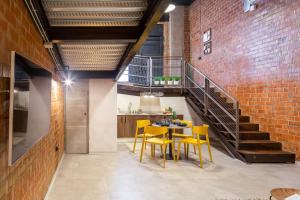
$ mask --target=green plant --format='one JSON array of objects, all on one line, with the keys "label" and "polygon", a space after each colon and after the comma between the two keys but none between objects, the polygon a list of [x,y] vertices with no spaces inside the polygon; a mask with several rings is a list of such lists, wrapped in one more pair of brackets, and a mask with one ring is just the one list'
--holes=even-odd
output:
[{"label": "green plant", "polygon": [[154,81],[160,81],[161,79],[161,77],[157,76],[158,77],[154,77]]},{"label": "green plant", "polygon": [[173,79],[170,77],[165,77],[166,82],[167,81],[171,81]]},{"label": "green plant", "polygon": [[160,77],[162,78],[159,80],[164,81],[166,80],[166,77]]},{"label": "green plant", "polygon": [[173,79],[175,81],[180,81],[181,77],[177,76],[174,76]]},{"label": "green plant", "polygon": [[171,116],[174,121],[177,117],[177,115],[175,111],[173,111],[172,114],[172,116]]}]

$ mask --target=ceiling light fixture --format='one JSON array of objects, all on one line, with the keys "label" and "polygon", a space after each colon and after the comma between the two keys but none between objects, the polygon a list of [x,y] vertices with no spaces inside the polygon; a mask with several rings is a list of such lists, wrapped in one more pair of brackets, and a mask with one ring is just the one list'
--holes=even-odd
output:
[{"label": "ceiling light fixture", "polygon": [[168,13],[173,11],[174,9],[175,11],[176,6],[173,4],[169,4],[166,10],[165,9],[165,13]]},{"label": "ceiling light fixture", "polygon": [[151,92],[141,92],[140,95],[143,96],[151,98],[157,97],[161,97],[165,95],[164,94],[163,92],[153,92],[149,91]]},{"label": "ceiling light fixture", "polygon": [[73,82],[71,79],[66,79],[64,82],[66,86],[71,86]]}]

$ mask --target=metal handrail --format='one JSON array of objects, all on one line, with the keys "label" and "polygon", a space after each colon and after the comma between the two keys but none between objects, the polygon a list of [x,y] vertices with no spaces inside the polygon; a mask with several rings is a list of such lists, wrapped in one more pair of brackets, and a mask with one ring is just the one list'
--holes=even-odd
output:
[{"label": "metal handrail", "polygon": [[186,75],[186,79],[187,78],[193,83],[197,86],[198,86],[198,89],[201,89],[207,96],[208,97],[213,101],[214,101],[214,103],[218,105],[218,108],[219,106],[222,110],[223,111],[234,121],[236,121],[235,117],[233,117],[231,113],[230,113],[222,106],[208,93],[204,92],[206,91],[202,89],[201,86],[200,86],[189,77]]},{"label": "metal handrail", "polygon": [[212,83],[220,90],[224,93],[225,93],[227,97],[231,99],[232,101],[237,102],[239,102],[226,91],[220,86],[212,80],[205,74],[202,72],[201,72],[191,64],[189,63],[187,63],[190,67],[198,73],[202,75],[203,76]]},{"label": "metal handrail", "polygon": [[[172,73],[170,70],[170,76],[174,75],[179,76],[182,78],[184,76],[182,72],[183,68],[182,57],[177,56],[175,57],[150,56],[148,56],[136,55],[128,65],[128,66],[133,68],[134,69],[131,73],[125,74],[129,77],[143,78],[143,80],[142,81],[138,79],[135,81],[130,82],[132,83],[140,85],[144,85],[150,87],[154,86],[155,88],[155,85],[153,85],[153,79],[156,75],[152,73],[156,70],[161,66],[165,65],[165,61],[168,61],[167,65],[172,71]],[[182,84],[179,84],[179,85],[175,87],[181,87],[182,89]],[[173,71],[174,69],[176,73],[177,74],[172,74]],[[138,73],[134,72],[134,70],[140,71]],[[168,85],[168,87],[172,86],[173,85]],[[180,83],[183,83],[181,79]],[[161,87],[161,84],[157,86]],[[160,75],[158,76],[162,76],[164,75]]]},{"label": "metal handrail", "polygon": [[[201,90],[203,94],[205,114],[207,114],[208,110],[226,130],[235,138],[236,144],[236,148],[238,148],[239,140],[239,103],[235,98],[230,95],[213,81],[209,78],[203,73],[201,72],[192,65],[189,63],[187,63],[187,68],[184,74],[185,76],[185,80],[190,81],[195,87],[196,88]],[[217,97],[215,97],[211,96],[210,92],[211,86],[212,86],[221,92],[221,96],[225,96],[226,98],[227,99],[232,101],[233,105],[234,114],[229,112],[226,108],[227,107],[223,106],[221,102],[218,102]],[[203,80],[204,88],[195,81],[194,78],[199,76],[200,75],[199,79]],[[212,110],[210,106],[211,103],[215,105],[221,111]],[[228,119],[220,117],[218,115],[220,112],[226,116],[228,117]],[[226,102],[223,103],[227,103],[227,100]],[[186,82],[185,85],[187,84]]]}]

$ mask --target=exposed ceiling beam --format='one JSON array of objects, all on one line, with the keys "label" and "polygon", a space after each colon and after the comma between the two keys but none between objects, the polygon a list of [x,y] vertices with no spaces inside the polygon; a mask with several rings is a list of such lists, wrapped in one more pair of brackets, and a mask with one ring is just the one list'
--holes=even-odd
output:
[{"label": "exposed ceiling beam", "polygon": [[168,6],[170,1],[168,0],[152,0],[148,2],[151,5],[149,5],[147,10],[144,15],[143,19],[142,19],[139,27],[142,27],[144,31],[141,34],[139,38],[135,44],[129,44],[118,65],[117,70],[118,71],[117,75],[114,79],[118,79],[136,54],[142,46],[148,37],[151,31],[154,27],[159,21],[164,13],[165,10]]},{"label": "exposed ceiling beam", "polygon": [[117,72],[116,70],[106,71],[83,71],[71,70],[67,70],[68,76],[78,79],[98,78],[108,78],[112,79],[115,78]]},{"label": "exposed ceiling beam", "polygon": [[172,3],[179,6],[188,6],[195,0],[171,0],[171,4]]},{"label": "exposed ceiling beam", "polygon": [[49,35],[52,40],[52,41],[69,40],[133,40],[135,41],[139,36],[143,29],[140,27],[51,27],[51,28],[47,30],[48,36]]}]

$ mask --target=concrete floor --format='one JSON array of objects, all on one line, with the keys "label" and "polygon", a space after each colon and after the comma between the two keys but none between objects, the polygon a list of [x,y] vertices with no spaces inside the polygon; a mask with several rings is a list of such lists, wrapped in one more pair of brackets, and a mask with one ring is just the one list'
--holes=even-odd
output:
[{"label": "concrete floor", "polygon": [[203,147],[205,160],[203,169],[198,168],[196,160],[187,161],[183,160],[177,162],[167,161],[165,170],[160,165],[162,159],[150,160],[149,153],[149,147],[142,163],[139,162],[139,150],[136,155],[130,152],[131,144],[126,143],[118,145],[118,153],[106,153],[95,155],[74,155],[66,154],[58,171],[55,179],[46,197],[47,200],[154,200],[228,200],[260,200],[268,199],[270,190],[277,187],[296,187],[300,188],[300,164],[253,164],[249,165],[233,159],[214,149],[213,153],[214,163],[208,162],[208,155],[205,147]]}]

